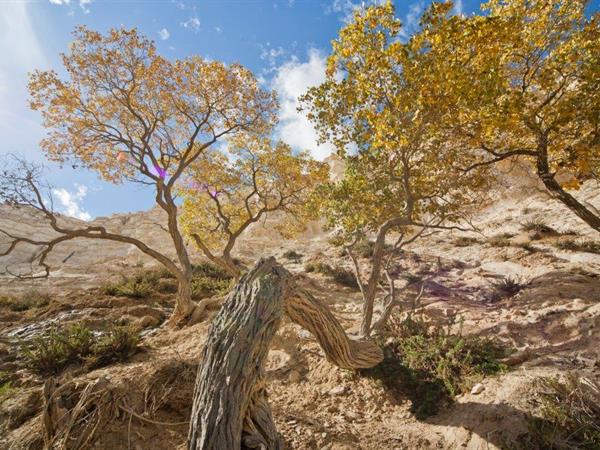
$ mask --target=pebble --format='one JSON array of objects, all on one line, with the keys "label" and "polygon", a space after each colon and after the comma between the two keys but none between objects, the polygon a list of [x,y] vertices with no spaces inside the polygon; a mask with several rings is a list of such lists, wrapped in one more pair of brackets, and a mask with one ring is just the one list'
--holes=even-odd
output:
[{"label": "pebble", "polygon": [[294,370],[292,370],[289,374],[289,375],[288,379],[290,383],[298,383],[301,379],[301,375],[298,371]]},{"label": "pebble", "polygon": [[485,387],[480,383],[478,383],[472,388],[471,393],[471,394],[475,395],[479,394],[484,391]]},{"label": "pebble", "polygon": [[340,395],[346,392],[346,387],[341,385],[338,385],[329,390],[329,395]]}]

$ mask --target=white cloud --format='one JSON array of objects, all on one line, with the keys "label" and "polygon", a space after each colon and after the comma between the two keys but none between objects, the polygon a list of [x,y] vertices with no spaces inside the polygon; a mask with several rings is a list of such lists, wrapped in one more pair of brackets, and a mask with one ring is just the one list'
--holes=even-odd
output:
[{"label": "white cloud", "polygon": [[196,16],[191,16],[187,21],[183,22],[181,22],[181,25],[185,28],[191,29],[197,32],[199,30],[200,26],[200,21],[198,17]]},{"label": "white cloud", "polygon": [[49,62],[45,55],[43,47],[44,42],[38,36],[42,18],[37,15],[35,23],[30,12],[33,4],[26,2],[2,2],[0,6],[0,70],[0,134],[3,146],[0,152],[9,151],[26,154],[27,159],[38,160],[42,157],[37,145],[44,132],[36,114],[27,107],[28,94],[27,89],[27,73],[37,69],[49,69]]},{"label": "white cloud", "polygon": [[217,33],[221,33],[222,32],[222,28],[218,26],[214,27],[214,29]]},{"label": "white cloud", "polygon": [[165,28],[162,28],[158,33],[161,40],[168,40],[170,36],[170,32]]},{"label": "white cloud", "polygon": [[324,13],[329,14],[333,13],[338,15],[343,22],[347,23],[353,20],[354,12],[372,5],[381,4],[385,3],[385,0],[362,0],[358,1],[352,0],[334,0],[330,5],[326,5]]},{"label": "white cloud", "polygon": [[455,0],[454,5],[454,13],[458,15],[462,15],[464,11],[463,1],[461,0]]},{"label": "white cloud", "polygon": [[281,46],[277,47],[271,47],[269,42],[265,46],[261,45],[261,50],[260,59],[268,61],[271,67],[275,65],[278,58],[285,54],[285,50]]},{"label": "white cloud", "polygon": [[[79,0],[78,3],[82,11],[86,14],[87,14],[91,11],[88,7],[92,2],[94,0]],[[71,0],[49,0],[50,3],[56,5],[61,5],[67,6],[71,4]],[[68,14],[71,15],[74,13],[72,9],[70,9]]]},{"label": "white cloud", "polygon": [[91,216],[88,212],[84,210],[81,204],[87,194],[87,187],[79,184],[75,184],[77,190],[72,192],[62,188],[60,189],[53,189],[53,194],[57,197],[63,208],[63,213],[68,216],[83,220],[90,220]]},{"label": "white cloud", "polygon": [[409,6],[409,10],[405,17],[401,20],[402,24],[399,34],[402,39],[407,39],[411,37],[414,33],[418,31],[420,19],[423,12],[425,8],[424,0],[419,0],[418,2],[414,3]]},{"label": "white cloud", "polygon": [[279,116],[279,123],[276,130],[277,136],[298,150],[309,150],[314,157],[321,160],[331,154],[335,150],[331,144],[317,144],[317,134],[312,125],[303,113],[296,111],[299,105],[298,97],[304,94],[309,87],[322,83],[325,79],[326,58],[318,49],[311,49],[308,53],[308,61],[300,62],[295,56],[277,68],[270,86],[278,92],[281,105]]}]

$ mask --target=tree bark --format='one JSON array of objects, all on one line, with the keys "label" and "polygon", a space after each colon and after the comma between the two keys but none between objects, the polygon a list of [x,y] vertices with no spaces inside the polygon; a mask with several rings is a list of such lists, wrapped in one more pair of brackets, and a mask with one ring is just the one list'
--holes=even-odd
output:
[{"label": "tree bark", "polygon": [[260,260],[256,267],[245,275],[230,294],[213,322],[203,353],[196,383],[187,447],[191,450],[230,450],[242,448],[242,443],[249,448],[280,449],[280,443],[273,424],[262,381],[264,364],[270,343],[277,329],[284,310],[284,300],[292,277],[272,259]]},{"label": "tree bark", "polygon": [[600,217],[595,214],[578,201],[576,198],[564,190],[560,184],[556,180],[554,176],[550,171],[548,160],[548,153],[547,149],[548,145],[547,136],[543,135],[538,138],[537,169],[538,175],[551,195],[555,198],[560,201],[591,227],[597,231],[600,231]]},{"label": "tree bark", "polygon": [[292,275],[276,262],[274,258],[260,260],[254,268],[242,277],[234,289],[229,295],[214,321],[204,348],[196,382],[188,440],[188,450],[232,450],[252,448],[260,448],[266,450],[279,450],[281,446],[267,398],[264,374],[264,365],[272,338],[276,332],[284,311],[294,321],[313,333],[322,347],[328,360],[341,367],[348,369],[372,367],[383,360],[383,352],[375,343],[368,341],[353,341],[347,337],[342,327],[327,307],[306,292],[296,288]]}]

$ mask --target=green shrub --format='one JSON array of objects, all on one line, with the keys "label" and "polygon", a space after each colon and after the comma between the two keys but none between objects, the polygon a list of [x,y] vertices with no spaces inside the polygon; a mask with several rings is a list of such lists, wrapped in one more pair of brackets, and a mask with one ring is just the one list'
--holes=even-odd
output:
[{"label": "green shrub", "polygon": [[380,380],[390,390],[404,396],[408,395],[413,404],[412,411],[418,419],[422,419],[436,413],[441,405],[452,401],[455,395],[468,391],[485,376],[500,373],[508,369],[499,359],[507,355],[507,351],[496,341],[492,339],[454,334],[441,327],[431,327],[422,320],[407,319],[400,321],[391,319],[388,327],[391,339],[387,340],[384,347],[385,359],[380,365],[374,368],[361,371],[360,373]]},{"label": "green shrub", "polygon": [[120,327],[113,327],[105,334],[99,337],[93,345],[91,349],[91,356],[89,359],[89,363],[92,368],[105,366],[117,362],[126,361],[137,352],[140,341],[140,336],[137,330],[130,326],[124,326]]},{"label": "green shrub", "polygon": [[231,279],[226,279],[212,278],[204,276],[205,277],[195,277],[192,281],[192,295],[194,299],[200,299],[226,293],[229,289],[231,285]]},{"label": "green shrub", "polygon": [[101,289],[105,294],[115,296],[123,296],[133,298],[144,298],[150,295],[154,290],[154,286],[148,281],[143,279],[138,281],[136,278],[130,278],[117,283],[112,283],[104,285]]},{"label": "green shrub", "polygon": [[52,330],[47,335],[35,337],[31,344],[23,348],[23,352],[27,366],[35,372],[44,375],[58,374],[69,365],[80,365],[85,364],[91,368],[99,367],[113,362],[125,360],[136,351],[140,338],[138,332],[129,327],[115,327],[105,333],[96,333],[81,324],[74,324],[62,330]]},{"label": "green shrub", "polygon": [[49,294],[40,292],[39,290],[32,289],[18,296],[0,296],[0,307],[5,307],[16,312],[20,312],[28,310],[47,306],[50,302],[51,298]]},{"label": "green shrub", "polygon": [[2,381],[4,382],[0,382],[0,403],[11,395],[14,390],[13,386],[11,381]]},{"label": "green shrub", "polygon": [[537,379],[534,383],[540,416],[532,419],[529,424],[531,438],[533,442],[529,442],[530,447],[534,447],[546,449],[577,449],[596,450],[600,448],[600,386],[590,380],[580,378],[574,374],[569,374],[565,382],[561,382],[558,378],[545,377]]},{"label": "green shrub", "polygon": [[34,371],[41,374],[53,374],[58,373],[71,364],[78,364],[82,363],[84,357],[89,355],[94,341],[93,333],[87,328],[79,324],[75,324],[62,331],[52,330],[48,335],[44,336],[40,335],[35,337],[30,347],[23,350],[25,358],[28,367]]},{"label": "green shrub", "polygon": [[595,254],[600,254],[600,242],[596,241],[588,240],[582,240],[568,239],[556,242],[556,247],[563,250],[592,253]]},{"label": "green shrub", "polygon": [[193,273],[193,277],[205,277],[219,279],[232,279],[231,275],[225,270],[217,265],[210,262],[203,262],[192,265]]}]

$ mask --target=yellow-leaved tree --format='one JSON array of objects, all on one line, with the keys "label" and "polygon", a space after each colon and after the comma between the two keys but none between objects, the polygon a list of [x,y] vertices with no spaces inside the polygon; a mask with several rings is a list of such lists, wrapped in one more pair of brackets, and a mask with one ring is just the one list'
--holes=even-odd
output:
[{"label": "yellow-leaved tree", "polygon": [[277,212],[278,217],[275,228],[284,238],[304,229],[307,222],[316,218],[314,211],[307,207],[314,188],[328,180],[328,166],[312,159],[309,154],[302,152],[294,154],[290,146],[280,141],[273,143],[268,137],[254,134],[241,134],[229,141],[228,151],[213,150],[206,152],[191,165],[180,190],[183,198],[182,224],[185,234],[192,238],[204,255],[236,278],[242,273],[231,254],[239,237],[252,225]]},{"label": "yellow-leaved tree", "polygon": [[[326,82],[308,91],[302,101],[323,140],[333,142],[346,163],[344,179],[321,188],[318,203],[328,219],[330,227],[336,230],[354,264],[356,277],[364,299],[361,334],[367,337],[374,328],[383,326],[393,307],[398,304],[397,278],[393,274],[394,258],[403,246],[440,228],[459,228],[470,206],[477,202],[479,197],[473,194],[475,189],[483,187],[486,181],[485,170],[466,172],[460,170],[463,155],[446,144],[439,121],[443,113],[431,99],[428,83],[422,78],[424,68],[420,47],[412,41],[403,44],[398,38],[401,25],[391,4],[370,7],[356,13],[353,21],[341,30],[328,61]],[[356,243],[375,233],[370,272],[363,275],[354,250]],[[373,326],[374,302],[382,291],[382,274],[388,276],[383,291],[384,312]],[[393,245],[385,245],[392,232],[396,232]]]},{"label": "yellow-leaved tree", "polygon": [[[426,18],[422,31],[414,38],[421,46],[428,70],[423,72],[431,88],[431,96],[445,113],[441,118],[448,141],[459,151],[469,153],[471,159],[464,169],[472,170],[508,159],[518,158],[529,163],[551,196],[560,201],[591,227],[600,232],[600,213],[574,193],[585,180],[599,180],[600,170],[600,13],[586,16],[586,0],[490,0],[482,7],[487,14],[463,17],[449,15],[449,4],[437,3]],[[556,177],[561,170],[567,177]]]},{"label": "yellow-leaved tree", "polygon": [[[66,77],[62,77],[53,71],[35,71],[30,78],[29,87],[32,108],[41,112],[48,134],[40,146],[49,159],[56,161],[68,161],[96,171],[107,181],[118,183],[125,181],[138,182],[152,187],[156,204],[166,213],[168,237],[172,240],[176,255],[176,260],[152,248],[152,243],[145,243],[130,236],[114,234],[99,226],[70,229],[61,226],[40,195],[27,196],[13,195],[13,199],[38,208],[61,239],[84,238],[109,239],[133,245],[165,266],[178,280],[178,295],[172,323],[189,316],[195,307],[191,297],[192,268],[178,221],[178,208],[175,199],[176,184],[194,162],[218,142],[241,133],[268,133],[275,120],[277,102],[273,93],[262,89],[252,72],[237,64],[227,65],[195,56],[172,61],[158,55],[154,43],[134,30],[113,29],[104,35],[83,27],[78,27],[68,53],[62,56]],[[26,174],[13,177],[15,181],[31,187],[32,177]],[[50,250],[55,243],[47,242],[45,247]]]}]

